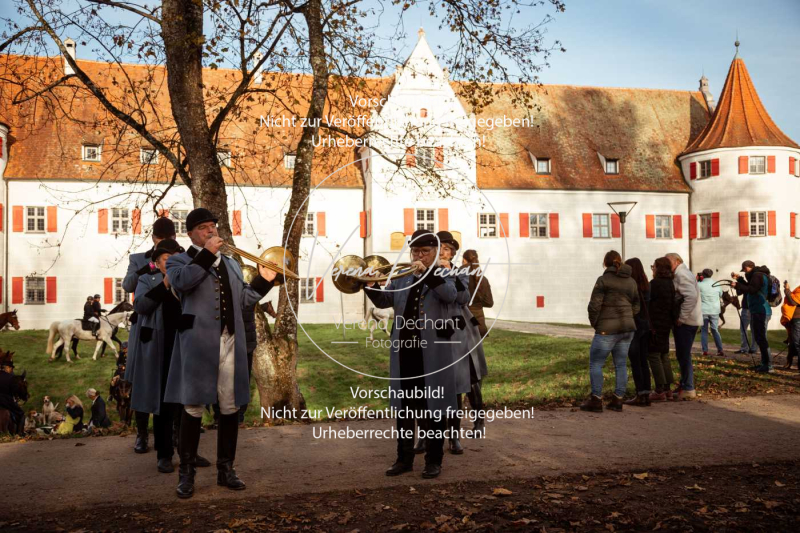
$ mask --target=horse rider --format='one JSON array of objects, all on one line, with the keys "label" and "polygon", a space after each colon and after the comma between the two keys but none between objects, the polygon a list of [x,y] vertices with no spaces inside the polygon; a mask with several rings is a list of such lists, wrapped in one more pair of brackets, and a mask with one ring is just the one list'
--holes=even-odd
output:
[{"label": "horse rider", "polygon": [[427,230],[416,230],[410,242],[412,261],[417,270],[413,275],[393,279],[389,290],[381,290],[377,284],[365,288],[367,296],[377,308],[394,307],[395,320],[391,337],[390,358],[391,407],[397,410],[397,461],[385,472],[387,476],[396,476],[412,470],[414,457],[414,424],[426,429],[425,442],[425,467],[422,473],[422,478],[434,478],[441,474],[447,418],[456,409],[456,388],[455,371],[452,365],[456,351],[452,342],[455,332],[453,317],[457,310],[455,276],[448,275],[449,269],[438,261],[437,252],[439,242],[434,234]]},{"label": "horse rider", "polygon": [[[174,222],[166,217],[159,217],[153,224],[151,238],[154,246],[145,252],[130,255],[128,268],[122,286],[126,293],[135,294],[140,277],[146,274],[157,271],[155,264],[152,260],[153,251],[160,242],[166,239],[175,239],[176,233]],[[125,376],[126,381],[133,383],[133,374],[135,370],[138,330],[138,315],[135,311],[130,317],[129,344],[129,350]],[[135,417],[137,428],[137,435],[134,448],[135,453],[146,453],[149,449],[149,436],[148,429],[150,413],[136,411]]]},{"label": "horse rider", "polygon": [[94,305],[94,299],[92,296],[88,296],[83,310],[83,321],[88,322],[91,328],[91,334],[96,338],[98,329],[100,324],[99,319],[99,315],[96,315]]},{"label": "horse rider", "polygon": [[10,412],[12,425],[14,429],[11,434],[18,434],[23,426],[25,417],[24,412],[14,397],[13,390],[13,371],[14,365],[12,359],[6,358],[0,367],[0,408],[6,409]]},{"label": "horse rider", "polygon": [[179,443],[180,466],[177,493],[181,499],[193,496],[197,452],[204,406],[218,403],[221,411],[217,433],[217,484],[233,490],[243,490],[246,484],[237,476],[233,467],[238,437],[238,409],[249,402],[249,380],[242,308],[255,306],[272,288],[276,273],[261,266],[250,284],[245,283],[238,263],[219,253],[224,241],[218,236],[216,224],[219,219],[206,208],[197,208],[187,215],[186,226],[192,245],[186,252],[170,256],[166,264],[166,275],[171,286],[180,297],[182,310],[177,325],[177,334],[168,376],[164,402],[183,404]]}]

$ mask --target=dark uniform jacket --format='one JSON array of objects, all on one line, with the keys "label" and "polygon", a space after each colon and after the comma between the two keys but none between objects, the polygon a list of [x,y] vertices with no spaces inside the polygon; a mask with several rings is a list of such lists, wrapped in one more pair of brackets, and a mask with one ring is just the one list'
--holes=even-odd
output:
[{"label": "dark uniform jacket", "polygon": [[91,423],[96,427],[106,428],[111,426],[111,422],[107,415],[106,406],[105,402],[102,397],[98,395],[91,408]]}]

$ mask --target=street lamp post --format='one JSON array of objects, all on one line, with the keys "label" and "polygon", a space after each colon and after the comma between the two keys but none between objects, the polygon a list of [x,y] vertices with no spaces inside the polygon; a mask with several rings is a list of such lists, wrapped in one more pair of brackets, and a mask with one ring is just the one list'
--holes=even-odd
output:
[{"label": "street lamp post", "polygon": [[621,227],[621,252],[622,260],[624,261],[626,257],[625,250],[625,225],[627,217],[637,204],[637,202],[611,202],[606,204],[619,216]]}]

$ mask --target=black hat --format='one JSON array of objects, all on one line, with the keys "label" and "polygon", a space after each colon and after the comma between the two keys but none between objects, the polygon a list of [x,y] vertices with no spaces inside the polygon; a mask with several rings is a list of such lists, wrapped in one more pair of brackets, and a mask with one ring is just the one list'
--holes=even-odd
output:
[{"label": "black hat", "polygon": [[171,239],[164,239],[158,243],[151,256],[153,261],[156,261],[160,255],[167,254],[181,253],[185,251],[175,240]]},{"label": "black hat", "polygon": [[438,242],[435,235],[430,231],[423,229],[418,229],[412,234],[411,239],[410,246],[417,247],[426,247],[424,246],[438,247]]},{"label": "black hat", "polygon": [[202,223],[212,221],[217,224],[219,218],[215,216],[207,209],[203,208],[198,208],[191,211],[186,218],[186,223],[187,231],[191,231],[193,228]]},{"label": "black hat", "polygon": [[99,299],[101,298],[100,294],[95,294],[93,298],[95,299]]},{"label": "black hat", "polygon": [[459,245],[453,236],[449,231],[440,231],[436,234],[442,244],[447,244],[453,247],[456,251],[459,249]]},{"label": "black hat", "polygon": [[174,222],[170,219],[166,217],[160,217],[154,222],[152,230],[154,236],[163,239],[170,238],[176,235],[176,231]]},{"label": "black hat", "polygon": [[742,271],[744,271],[747,267],[754,268],[755,268],[755,264],[753,261],[749,260],[745,260],[742,264]]},{"label": "black hat", "polygon": [[92,297],[91,295],[87,297],[87,301],[89,301],[93,300],[93,295]]}]

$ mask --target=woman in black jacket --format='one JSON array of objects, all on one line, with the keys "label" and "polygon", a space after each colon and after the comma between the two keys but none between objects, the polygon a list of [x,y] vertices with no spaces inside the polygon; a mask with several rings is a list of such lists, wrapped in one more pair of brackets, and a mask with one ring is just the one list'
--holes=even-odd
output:
[{"label": "woman in black jacket", "polygon": [[650,284],[650,298],[648,306],[650,317],[651,336],[648,351],[648,359],[657,390],[649,395],[650,401],[657,401],[672,400],[671,386],[674,382],[671,364],[669,357],[669,336],[677,316],[677,310],[671,263],[666,257],[657,258],[652,268],[654,277]]},{"label": "woman in black jacket", "polygon": [[631,258],[624,263],[632,268],[631,278],[636,282],[641,304],[639,313],[634,316],[636,331],[628,353],[636,389],[636,397],[624,403],[628,405],[649,406],[651,389],[650,369],[648,363],[648,347],[650,334],[648,301],[650,296],[650,285],[641,262],[639,258]]}]

